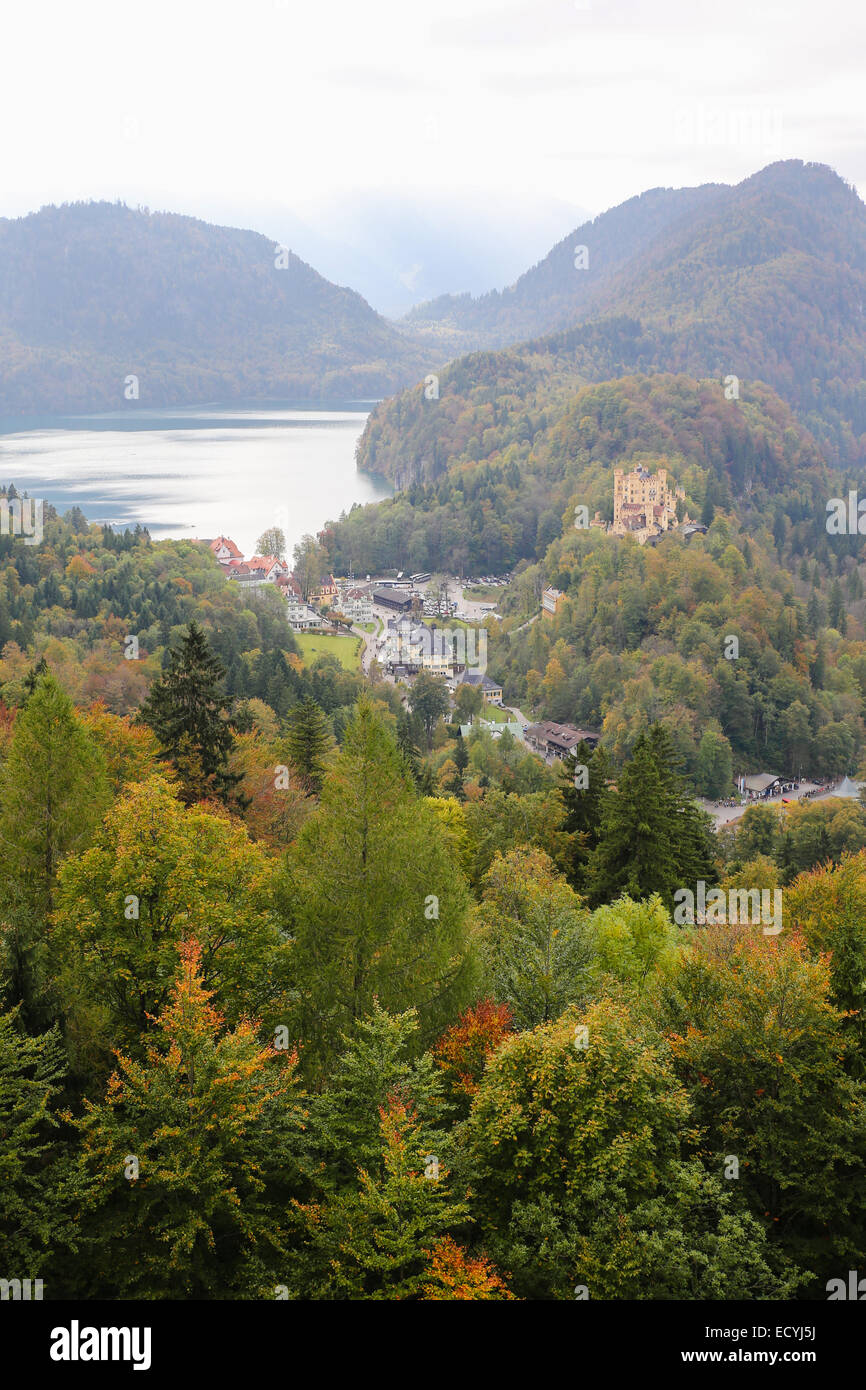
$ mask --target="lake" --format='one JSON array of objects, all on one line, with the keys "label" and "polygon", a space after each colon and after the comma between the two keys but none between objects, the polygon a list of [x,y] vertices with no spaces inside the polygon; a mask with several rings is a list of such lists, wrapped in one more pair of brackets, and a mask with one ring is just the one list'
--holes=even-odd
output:
[{"label": "lake", "polygon": [[392,495],[387,479],[356,471],[354,450],[373,402],[321,403],[277,402],[203,406],[160,411],[143,409],[43,419],[0,419],[0,481],[53,504],[60,513],[78,504],[89,520],[121,528],[141,523],[157,538],[231,536],[248,558],[254,551],[256,539],[268,525],[282,526],[290,553],[295,541],[352,506]]}]

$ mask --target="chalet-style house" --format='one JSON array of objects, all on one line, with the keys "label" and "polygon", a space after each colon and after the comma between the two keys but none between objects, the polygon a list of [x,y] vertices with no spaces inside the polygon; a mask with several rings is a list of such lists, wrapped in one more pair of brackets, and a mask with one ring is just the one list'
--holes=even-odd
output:
[{"label": "chalet-style house", "polygon": [[598,744],[600,737],[599,732],[582,728],[569,724],[561,724],[551,721],[542,721],[524,728],[524,739],[527,746],[547,757],[563,758],[573,751],[581,741],[591,749]]}]

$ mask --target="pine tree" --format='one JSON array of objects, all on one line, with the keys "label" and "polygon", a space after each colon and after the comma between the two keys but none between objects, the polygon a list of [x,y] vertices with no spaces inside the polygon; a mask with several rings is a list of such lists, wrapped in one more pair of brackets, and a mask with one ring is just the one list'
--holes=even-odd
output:
[{"label": "pine tree", "polygon": [[321,790],[326,764],[326,756],[333,742],[327,718],[314,699],[308,696],[292,709],[288,722],[288,733],[286,743],[288,760],[308,790],[317,795]]},{"label": "pine tree", "polygon": [[221,662],[211,651],[204,632],[192,621],[180,645],[171,651],[165,673],[153,686],[139,711],[138,719],[153,730],[160,745],[160,757],[171,762],[181,778],[184,801],[191,803],[213,793],[228,803],[240,777],[229,772],[226,764],[235,743],[229,720],[223,707],[222,684],[225,672]]}]

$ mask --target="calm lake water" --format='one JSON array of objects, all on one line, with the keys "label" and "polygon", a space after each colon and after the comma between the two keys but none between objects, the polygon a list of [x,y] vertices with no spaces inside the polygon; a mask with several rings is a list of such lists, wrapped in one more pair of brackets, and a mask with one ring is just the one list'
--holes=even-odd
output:
[{"label": "calm lake water", "polygon": [[288,402],[224,407],[213,405],[163,411],[147,410],[25,420],[0,419],[0,481],[51,503],[61,512],[77,504],[89,520],[121,527],[142,523],[155,538],[231,536],[249,558],[257,538],[268,525],[282,525],[290,549],[305,532],[314,533],[356,502],[365,503],[392,495],[387,479],[356,471],[354,450],[373,402],[353,402],[331,405]]}]

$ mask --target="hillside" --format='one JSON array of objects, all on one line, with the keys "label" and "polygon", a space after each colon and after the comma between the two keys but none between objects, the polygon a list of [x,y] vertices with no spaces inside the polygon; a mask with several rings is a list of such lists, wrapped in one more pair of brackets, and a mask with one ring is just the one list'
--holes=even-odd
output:
[{"label": "hillside", "polygon": [[[496,352],[478,352],[455,361],[440,376],[438,400],[428,401],[419,387],[381,405],[371,417],[359,448],[359,465],[386,474],[399,484],[436,477],[450,461],[491,458],[513,439],[519,441],[538,414],[557,407],[582,384],[640,372],[681,372],[719,382],[731,373],[743,383],[767,382],[784,398],[819,441],[829,462],[841,466],[866,461],[866,334],[866,208],[853,191],[827,167],[790,161],[770,166],[734,188],[707,193],[704,204],[678,220],[586,294],[574,327]],[[517,433],[498,427],[515,415]]]},{"label": "hillside", "polygon": [[[826,553],[824,503],[830,484],[820,448],[783,401],[767,386],[748,387],[738,403],[726,401],[721,385],[673,375],[625,377],[583,387],[540,410],[515,411],[510,395],[484,412],[484,433],[469,440],[459,419],[453,426],[459,461],[430,482],[417,481],[389,500],[357,508],[322,532],[331,564],[339,570],[373,571],[392,566],[410,571],[502,572],[524,561],[542,560],[550,542],[569,530],[573,505],[580,502],[609,519],[612,513],[612,482],[614,466],[666,466],[686,491],[689,514],[698,517],[708,502],[737,510],[746,526],[772,524],[775,508],[784,508],[799,527],[795,540],[804,554]],[[487,458],[472,462],[480,437],[487,447]]]},{"label": "hillside", "polygon": [[[475,297],[468,294],[442,296],[416,307],[405,316],[405,323],[416,329],[463,341],[465,349],[502,346],[568,326],[581,316],[618,271],[644,254],[665,231],[698,214],[727,190],[723,186],[709,184],[694,188],[649,190],[579,226],[509,287]],[[575,247],[586,246],[588,254],[586,269],[575,268]]]},{"label": "hillside", "polygon": [[279,269],[275,242],[255,232],[216,226],[191,218],[99,202],[47,207],[25,218],[0,220],[0,413],[124,407],[124,378],[138,375],[141,405],[161,406],[213,399],[372,396],[395,390],[424,374],[426,359],[408,335],[390,326],[354,291],[331,284],[291,252]]}]

